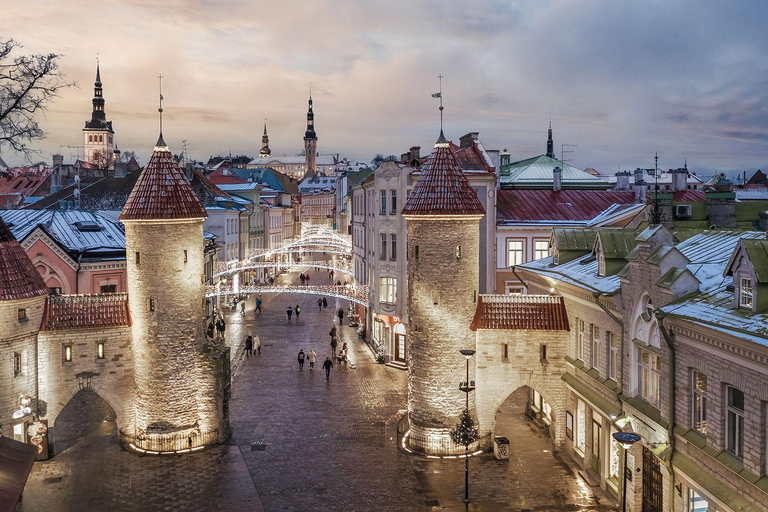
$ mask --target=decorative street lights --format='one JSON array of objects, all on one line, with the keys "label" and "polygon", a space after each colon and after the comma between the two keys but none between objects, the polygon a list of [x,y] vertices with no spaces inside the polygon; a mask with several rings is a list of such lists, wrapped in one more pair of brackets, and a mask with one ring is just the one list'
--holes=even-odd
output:
[{"label": "decorative street lights", "polygon": [[[470,386],[469,373],[469,359],[475,354],[475,350],[468,349],[460,350],[460,352],[466,359],[466,381],[460,385],[459,389],[464,392],[466,396],[465,409],[465,414],[469,416],[469,402],[468,404],[469,393],[475,389],[475,386]],[[469,447],[469,436],[465,436],[465,493],[464,502],[469,504],[468,489],[468,479],[469,471],[468,467]]]},{"label": "decorative street lights", "polygon": [[624,448],[624,468],[622,502],[622,512],[626,512],[626,498],[627,476],[627,453],[634,443],[640,441],[641,437],[635,433],[625,432],[617,432],[613,434],[613,438]]}]

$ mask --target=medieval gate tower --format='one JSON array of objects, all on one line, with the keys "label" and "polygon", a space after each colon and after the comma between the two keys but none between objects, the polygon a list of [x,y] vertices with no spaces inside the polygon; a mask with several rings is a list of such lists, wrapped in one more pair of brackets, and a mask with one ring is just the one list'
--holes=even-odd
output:
[{"label": "medieval gate tower", "polygon": [[[409,260],[408,269],[408,311],[411,328],[408,345],[409,356],[408,375],[408,410],[410,426],[409,443],[414,450],[434,454],[463,453],[464,447],[451,442],[449,431],[458,424],[460,414],[465,408],[465,394],[459,390],[459,384],[466,379],[466,362],[458,350],[475,348],[475,334],[470,327],[477,305],[479,281],[479,223],[485,212],[481,203],[462,171],[442,131],[431,155],[422,167],[422,174],[402,211],[408,225]],[[476,417],[474,396],[470,395],[469,412]],[[474,380],[474,369],[472,365],[469,379]]]},{"label": "medieval gate tower", "polygon": [[135,363],[135,412],[133,436],[136,448],[161,452],[192,449],[223,441],[229,435],[225,393],[228,387],[228,355],[220,343],[207,341],[204,332],[203,304],[204,292],[203,222],[207,214],[161,136],[151,157],[133,189],[120,216],[125,228],[130,310],[133,318],[132,332]]}]

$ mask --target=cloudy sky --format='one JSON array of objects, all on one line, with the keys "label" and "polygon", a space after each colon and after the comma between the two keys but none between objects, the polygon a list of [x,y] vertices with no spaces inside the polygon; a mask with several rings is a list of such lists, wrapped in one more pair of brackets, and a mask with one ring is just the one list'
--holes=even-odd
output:
[{"label": "cloudy sky", "polygon": [[[257,154],[266,117],[273,154],[294,154],[302,149],[308,90],[312,83],[319,151],[367,161],[376,153],[399,155],[412,145],[431,147],[439,131],[437,102],[429,96],[438,90],[437,74],[444,75],[445,135],[456,142],[465,132],[478,131],[487,149],[507,149],[518,160],[545,152],[547,124],[551,116],[558,150],[563,143],[579,145],[569,157],[578,168],[594,167],[603,172],[652,166],[656,150],[662,167],[678,167],[687,159],[690,169],[702,172],[768,168],[768,3],[755,1],[647,0],[640,2],[609,1],[415,0],[98,0],[28,0],[4,4],[2,38],[12,37],[25,45],[25,52],[61,52],[61,69],[80,84],[55,102],[42,124],[49,137],[38,146],[46,160],[61,146],[81,144],[81,128],[90,115],[96,55],[100,58],[107,117],[113,121],[119,148],[136,152],[144,164],[157,137],[157,74],[164,75],[165,139],[175,152],[186,139],[191,156],[204,160],[213,154]],[[6,154],[9,164],[21,161]],[[78,150],[61,149],[66,156]]]}]

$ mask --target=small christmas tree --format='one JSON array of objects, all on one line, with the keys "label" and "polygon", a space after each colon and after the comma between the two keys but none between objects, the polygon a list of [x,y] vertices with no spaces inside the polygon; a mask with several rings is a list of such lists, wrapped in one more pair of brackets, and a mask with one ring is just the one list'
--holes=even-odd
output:
[{"label": "small christmas tree", "polygon": [[451,439],[457,444],[467,446],[478,440],[478,429],[471,415],[466,408],[460,415],[459,422],[455,428],[450,431]]}]

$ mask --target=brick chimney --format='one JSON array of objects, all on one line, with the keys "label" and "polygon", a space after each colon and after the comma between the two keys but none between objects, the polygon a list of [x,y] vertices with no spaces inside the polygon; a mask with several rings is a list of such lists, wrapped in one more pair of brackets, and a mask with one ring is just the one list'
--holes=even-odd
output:
[{"label": "brick chimney", "polygon": [[672,175],[672,191],[683,191],[687,190],[687,186],[688,170],[685,168],[678,168],[670,171]]},{"label": "brick chimney", "polygon": [[707,217],[709,225],[721,228],[729,228],[736,227],[737,217],[736,219],[735,196],[733,189],[733,183],[723,176],[716,184],[714,191],[706,193],[706,201]]},{"label": "brick chimney", "polygon": [[641,177],[639,181],[637,181],[637,170],[635,174],[636,179],[634,187],[635,197],[635,203],[640,204],[645,204],[647,201],[647,186],[645,181]]},{"label": "brick chimney", "polygon": [[562,169],[558,166],[553,169],[553,190],[560,191],[562,187]]},{"label": "brick chimney", "polygon": [[462,148],[471,146],[478,138],[480,132],[470,132],[460,138],[460,146]]},{"label": "brick chimney", "polygon": [[620,171],[615,174],[617,178],[615,188],[614,190],[619,191],[626,191],[630,190],[629,182],[631,173],[628,171]]},{"label": "brick chimney", "polygon": [[414,161],[419,163],[420,157],[420,146],[412,146],[409,151],[410,153],[410,160],[409,164],[413,164]]},{"label": "brick chimney", "polygon": [[636,168],[634,172],[634,182],[635,186],[638,182],[644,181],[644,170],[639,168]]}]

